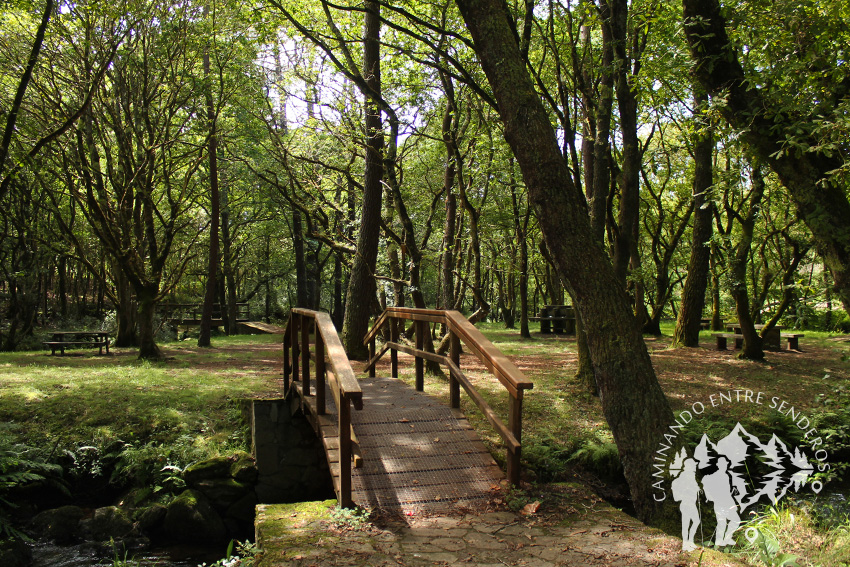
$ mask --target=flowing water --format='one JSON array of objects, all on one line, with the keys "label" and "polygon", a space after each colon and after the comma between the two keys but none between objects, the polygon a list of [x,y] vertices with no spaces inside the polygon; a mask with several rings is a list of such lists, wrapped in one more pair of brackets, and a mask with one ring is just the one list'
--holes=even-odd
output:
[{"label": "flowing water", "polygon": [[[60,546],[43,542],[38,542],[32,547],[33,557],[32,567],[113,567],[116,559],[125,560],[124,554],[108,553],[104,546],[90,543],[86,543],[68,546]],[[215,562],[224,555],[222,551],[212,552],[207,548],[180,546],[145,550],[133,553],[128,551],[126,558],[130,565],[144,567],[196,567],[204,562],[208,565]]]}]

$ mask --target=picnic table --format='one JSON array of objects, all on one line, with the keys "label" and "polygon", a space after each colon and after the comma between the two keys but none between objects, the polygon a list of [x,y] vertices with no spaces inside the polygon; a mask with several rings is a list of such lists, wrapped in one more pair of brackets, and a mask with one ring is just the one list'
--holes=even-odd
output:
[{"label": "picnic table", "polygon": [[[775,325],[768,334],[763,337],[763,343],[765,348],[780,351],[782,340],[787,341],[789,350],[799,350],[799,338],[806,336],[799,333],[782,333],[783,325]],[[726,350],[726,340],[732,337],[735,341],[735,348],[741,348],[743,341],[742,329],[739,323],[735,322],[726,323],[727,333],[714,333],[713,335],[717,341],[717,346],[718,350]],[[767,325],[757,324],[753,326],[757,331],[761,331]]]},{"label": "picnic table", "polygon": [[[782,325],[776,325],[771,330],[763,339],[763,344],[765,348],[779,350],[781,347],[781,330],[785,327]],[[726,323],[726,327],[728,331],[737,334],[741,334],[742,330],[740,324],[736,322]],[[767,325],[759,324],[753,325],[757,331],[761,331]]]},{"label": "picnic table", "polygon": [[528,318],[532,321],[539,321],[541,326],[540,332],[546,334],[553,332],[559,334],[575,334],[575,324],[576,318],[573,306],[561,305],[547,305],[542,308],[537,316]]},{"label": "picnic table", "polygon": [[56,350],[59,350],[61,355],[64,355],[66,348],[73,347],[99,347],[99,354],[103,354],[105,348],[107,354],[109,354],[109,333],[102,331],[56,331],[52,333],[52,340],[42,342],[45,346],[51,349],[51,355],[55,355]]}]

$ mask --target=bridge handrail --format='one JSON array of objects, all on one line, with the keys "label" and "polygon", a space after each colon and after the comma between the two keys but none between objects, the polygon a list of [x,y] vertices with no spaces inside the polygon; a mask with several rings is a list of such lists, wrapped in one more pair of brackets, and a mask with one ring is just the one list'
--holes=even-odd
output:
[{"label": "bridge handrail", "polygon": [[[375,364],[389,350],[391,354],[391,372],[393,377],[398,377],[397,352],[401,351],[414,356],[416,367],[416,390],[424,390],[424,359],[447,365],[450,372],[450,407],[459,409],[459,390],[461,385],[502,438],[508,451],[507,472],[509,481],[515,485],[519,483],[521,444],[521,422],[524,391],[533,388],[533,383],[472,324],[458,311],[395,307],[390,307],[382,313],[364,339],[370,350],[370,359],[365,369],[371,376],[375,376]],[[464,344],[504,386],[509,395],[508,425],[506,426],[460,369],[460,341]],[[450,336],[450,356],[446,357],[424,350],[424,335],[427,331],[426,323],[438,323],[446,325]],[[398,320],[413,320],[416,340],[416,348],[399,344]],[[390,340],[386,342],[380,352],[376,353],[375,343],[379,332],[385,325],[389,325]]]},{"label": "bridge handrail", "polygon": [[[203,303],[182,303],[160,302],[157,307],[162,311],[167,311],[167,318],[186,318],[185,315],[190,315],[195,318],[200,318],[203,311]],[[235,304],[237,315],[237,320],[250,320],[250,304],[247,302],[237,302]],[[214,314],[214,318],[220,318],[224,311],[220,303],[214,303],[212,309]]]},{"label": "bridge handrail", "polygon": [[[352,505],[351,485],[351,462],[355,452],[353,445],[350,414],[350,406],[360,411],[363,406],[362,391],[332,321],[327,313],[301,308],[293,308],[285,328],[283,340],[284,368],[284,392],[288,393],[291,387],[299,387],[302,399],[311,398],[310,358],[314,358],[315,366],[316,393],[314,405],[306,404],[308,410],[316,412],[314,416],[317,423],[326,413],[325,385],[329,385],[337,412],[336,434],[339,451],[339,485],[335,486],[341,506],[347,507]],[[310,331],[315,330],[315,342],[314,351],[310,352]],[[326,364],[326,357],[330,364],[329,369]],[[325,375],[330,369],[330,378]]]}]

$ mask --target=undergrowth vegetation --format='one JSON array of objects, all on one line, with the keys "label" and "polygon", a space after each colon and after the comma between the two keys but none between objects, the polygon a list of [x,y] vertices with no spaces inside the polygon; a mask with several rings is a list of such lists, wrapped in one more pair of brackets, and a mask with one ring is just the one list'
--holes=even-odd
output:
[{"label": "undergrowth vegetation", "polygon": [[845,512],[840,519],[833,515],[823,516],[821,511],[824,506],[820,503],[808,503],[801,506],[789,505],[768,506],[760,512],[753,512],[751,518],[738,533],[738,553],[746,558],[753,564],[774,567],[803,565],[820,566],[850,566],[850,519]]},{"label": "undergrowth vegetation", "polygon": [[182,471],[189,465],[208,458],[247,449],[249,436],[240,400],[270,393],[278,388],[274,357],[275,351],[242,348],[244,344],[274,346],[273,337],[235,337],[217,340],[217,348],[200,351],[194,345],[175,343],[166,347],[173,355],[171,360],[155,364],[137,361],[134,352],[128,351],[106,356],[75,352],[71,356],[53,357],[42,352],[0,353],[0,467],[0,536],[11,533],[10,517],[14,499],[8,495],[23,484],[41,483],[65,493],[82,484],[123,488],[137,487],[146,497],[167,498],[183,489]]}]

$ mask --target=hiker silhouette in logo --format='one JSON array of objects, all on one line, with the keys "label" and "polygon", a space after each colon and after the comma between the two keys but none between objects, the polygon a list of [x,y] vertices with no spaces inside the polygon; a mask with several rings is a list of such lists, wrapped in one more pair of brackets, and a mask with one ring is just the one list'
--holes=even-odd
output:
[{"label": "hiker silhouette in logo", "polygon": [[733,535],[741,523],[737,505],[732,492],[732,479],[728,471],[729,460],[721,455],[717,460],[717,471],[703,477],[702,482],[707,501],[713,502],[717,523],[715,535],[715,548],[727,545],[735,545]]},{"label": "hiker silhouette in logo", "polygon": [[674,498],[680,505],[682,528],[683,551],[695,550],[697,546],[693,540],[700,522],[698,503],[700,488],[696,478],[696,463],[694,459],[689,457],[684,460],[682,470],[672,482],[671,489]]}]

